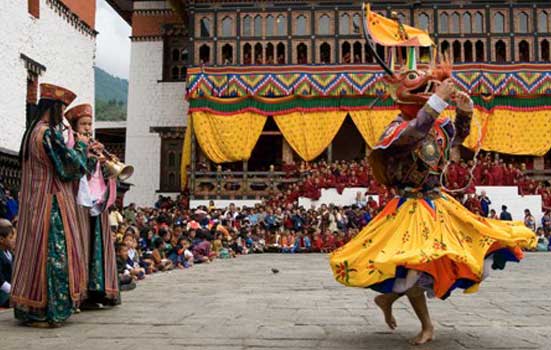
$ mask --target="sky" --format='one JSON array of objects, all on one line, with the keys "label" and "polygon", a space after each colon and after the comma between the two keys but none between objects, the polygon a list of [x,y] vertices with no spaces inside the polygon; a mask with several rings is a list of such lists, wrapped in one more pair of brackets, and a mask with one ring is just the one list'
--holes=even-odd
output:
[{"label": "sky", "polygon": [[112,8],[105,0],[97,0],[96,29],[99,33],[96,40],[96,65],[106,71],[115,76],[128,79],[130,58],[130,42],[131,28]]}]

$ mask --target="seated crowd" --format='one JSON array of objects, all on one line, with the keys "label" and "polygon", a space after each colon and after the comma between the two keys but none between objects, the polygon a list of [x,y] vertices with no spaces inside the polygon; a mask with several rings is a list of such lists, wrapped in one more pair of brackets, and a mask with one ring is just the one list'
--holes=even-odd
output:
[{"label": "seated crowd", "polygon": [[[320,198],[322,189],[335,188],[339,194],[347,187],[361,187],[366,188],[368,194],[377,195],[379,199],[379,206],[383,206],[395,195],[394,191],[378,183],[373,176],[368,161],[365,159],[360,161],[336,161],[330,164],[325,161],[309,163],[303,162],[298,165],[294,163],[284,164],[282,168],[287,177],[297,177],[299,181],[287,185],[275,199],[277,203],[293,203],[300,197],[305,197],[315,200]],[[469,173],[474,164],[472,160],[456,162],[452,161],[446,170],[446,187],[451,190],[464,189],[464,195],[475,194],[475,186],[518,186],[519,195],[533,195],[538,194],[542,196],[543,210],[551,209],[551,187],[548,182],[538,182],[525,175],[527,168],[526,163],[507,162],[491,153],[479,154],[476,165],[472,171],[472,180],[469,184],[470,175]],[[465,201],[463,194],[458,199]]]},{"label": "seated crowd", "polygon": [[[132,204],[121,211],[114,207],[110,209],[109,220],[116,244],[117,264],[122,290],[136,287],[135,281],[144,279],[147,274],[175,269],[186,269],[198,264],[205,264],[217,259],[229,259],[240,255],[256,253],[285,253],[330,252],[345,244],[351,239],[378,214],[381,208],[396,194],[394,190],[378,184],[372,175],[367,160],[357,162],[341,161],[330,164],[323,161],[297,166],[289,164],[284,167],[287,176],[301,179],[259,204],[249,208],[239,208],[232,204],[226,209],[217,209],[212,201],[208,207],[200,207],[190,211],[187,196],[179,196],[174,200],[169,197],[160,197],[153,207],[139,208]],[[475,185],[518,185],[520,194],[541,194],[544,200],[544,215],[539,225],[528,210],[525,211],[525,224],[538,234],[538,251],[549,251],[551,239],[551,194],[549,186],[543,183],[537,184],[523,175],[524,165],[506,164],[500,160],[492,161],[489,154],[481,156],[473,172]],[[17,226],[16,200],[3,189],[0,216],[9,219],[0,223],[0,304],[2,304],[2,293],[9,293],[10,281],[9,267],[12,261],[15,231],[10,225]],[[323,205],[317,208],[304,208],[298,206],[298,197],[320,198],[322,188],[334,188],[340,192],[347,187],[362,187],[368,190],[358,192],[353,204],[342,207]],[[472,184],[459,198],[468,209],[482,216],[504,220],[511,220],[511,215],[504,205],[500,214],[489,209],[491,202],[486,193],[475,194]],[[460,188],[466,186],[465,180],[468,176],[468,164],[462,162],[449,164],[447,175],[448,186]]]}]

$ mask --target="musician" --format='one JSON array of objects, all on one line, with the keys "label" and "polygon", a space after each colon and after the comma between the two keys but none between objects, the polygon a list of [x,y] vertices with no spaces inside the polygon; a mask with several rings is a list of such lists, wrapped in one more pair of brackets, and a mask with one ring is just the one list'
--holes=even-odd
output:
[{"label": "musician", "polygon": [[85,291],[85,265],[83,260],[82,247],[76,217],[76,205],[72,185],[73,181],[80,178],[86,171],[86,160],[88,137],[84,135],[78,135],[72,148],[67,147],[63,134],[65,128],[62,123],[64,109],[76,98],[74,93],[64,88],[48,84],[41,84],[40,89],[41,94],[36,116],[24,135],[21,147],[22,177],[20,199],[20,211],[12,278],[11,296],[16,318],[28,326],[45,328],[59,326],[70,317]]},{"label": "musician", "polygon": [[[112,306],[120,303],[120,296],[117,277],[116,262],[116,256],[108,219],[108,209],[116,200],[116,179],[105,177],[103,167],[105,160],[103,145],[95,140],[91,140],[89,145],[90,151],[88,157],[90,172],[81,178],[78,185],[77,203],[79,207],[79,221],[83,227],[82,231],[87,237],[83,239],[85,245],[88,277],[87,282],[87,298],[80,309],[96,309],[107,305]],[[83,104],[74,107],[64,115],[77,135],[90,135],[92,131],[92,106],[88,104]]]}]

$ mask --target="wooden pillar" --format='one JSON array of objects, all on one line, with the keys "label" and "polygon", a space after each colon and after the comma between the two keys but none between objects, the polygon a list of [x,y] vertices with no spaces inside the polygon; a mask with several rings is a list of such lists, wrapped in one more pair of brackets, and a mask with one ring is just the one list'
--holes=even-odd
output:
[{"label": "wooden pillar", "polygon": [[328,163],[332,163],[333,159],[333,152],[332,142],[331,142],[328,147],[327,150],[327,159]]},{"label": "wooden pillar", "polygon": [[292,162],[293,160],[293,151],[292,149],[286,140],[283,137],[282,148],[282,160],[283,164],[288,164]]},{"label": "wooden pillar", "polygon": [[248,161],[243,161],[243,175],[241,187],[241,192],[243,196],[243,199],[247,199],[247,195],[249,191],[248,182]]},{"label": "wooden pillar", "polygon": [[191,171],[189,182],[189,187],[190,199],[194,199],[196,170],[196,164],[197,160],[196,153],[197,146],[196,143],[196,139],[193,127],[192,126],[192,119],[190,114],[188,121],[188,128],[191,128],[191,158],[190,173]]},{"label": "wooden pillar", "polygon": [[533,160],[533,164],[534,170],[544,170],[545,166],[545,158],[543,157],[534,157]]}]

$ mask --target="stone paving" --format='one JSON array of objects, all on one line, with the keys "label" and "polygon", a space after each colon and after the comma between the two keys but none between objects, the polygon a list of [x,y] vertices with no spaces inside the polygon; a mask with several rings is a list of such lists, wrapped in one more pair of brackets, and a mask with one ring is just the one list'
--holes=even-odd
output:
[{"label": "stone paving", "polygon": [[[123,305],[114,309],[80,313],[72,317],[63,329],[39,330],[22,327],[15,322],[11,311],[0,312],[0,349],[152,349],[156,350],[195,349],[409,349],[406,340],[416,334],[419,326],[409,306],[402,299],[396,304],[395,313],[399,326],[393,333],[388,330],[379,311],[372,302],[375,293],[369,290],[346,288],[333,281],[325,255],[271,255],[266,254],[238,258],[195,267],[189,270],[157,274],[140,283],[137,289],[123,294]],[[447,301],[431,300],[430,305],[438,337],[431,343],[416,349],[551,349],[551,298],[549,294],[551,254],[528,254],[523,264],[509,264],[507,270],[494,272],[476,295],[464,295],[458,291]],[[277,275],[270,272],[273,267],[281,270]]]}]

